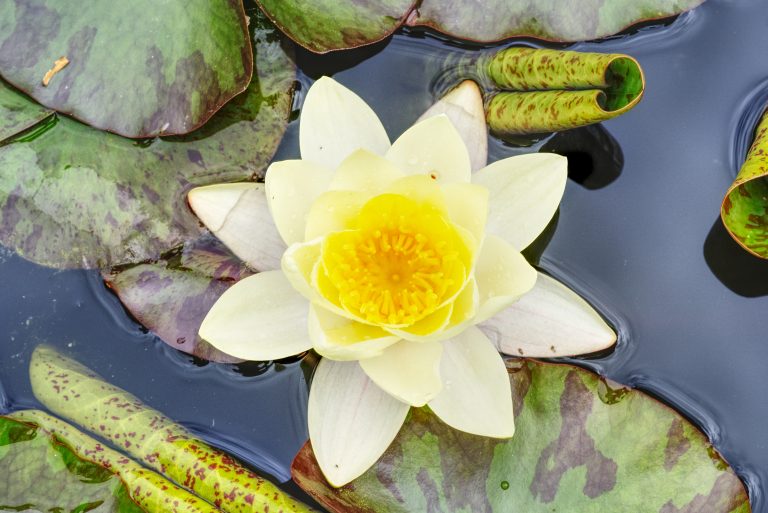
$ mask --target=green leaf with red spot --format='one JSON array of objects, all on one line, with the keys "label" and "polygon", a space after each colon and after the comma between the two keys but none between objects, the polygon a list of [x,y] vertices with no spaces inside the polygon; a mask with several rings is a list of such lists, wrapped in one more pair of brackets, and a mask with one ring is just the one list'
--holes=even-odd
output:
[{"label": "green leaf with red spot", "polygon": [[307,444],[293,462],[293,480],[332,512],[408,513],[413,512],[504,512],[549,513],[553,511],[596,512],[621,511],[671,513],[745,513],[751,510],[744,485],[696,428],[678,414],[639,391],[623,388],[579,367],[512,359],[509,364],[516,418],[516,433],[511,440],[498,440],[462,433],[445,425],[427,409],[414,409],[395,440],[375,466],[344,488],[334,489],[327,484]]},{"label": "green leaf with red spot", "polygon": [[237,281],[251,274],[247,266],[214,237],[207,235],[156,262],[127,267],[104,275],[107,284],[118,296],[123,304],[138,321],[154,332],[171,347],[207,360],[225,363],[233,363],[243,361],[221,352],[200,338],[198,334],[199,327],[207,313],[221,294]]},{"label": "green leaf with red spot", "polygon": [[0,81],[0,142],[25,130],[37,124],[41,121],[51,116],[52,111],[41,106],[33,102],[19,91]]},{"label": "green leaf with red spot", "polygon": [[[45,106],[73,116],[95,127],[130,137],[145,137],[188,133],[200,126],[231,99],[245,90],[251,79],[254,64],[241,0],[189,0],[185,2],[146,0],[133,0],[129,2],[96,2],[84,7],[79,0],[6,0],[0,4],[0,74],[5,80],[24,91]],[[61,57],[68,59],[68,65],[51,76],[47,86],[43,79]]]},{"label": "green leaf with red spot", "polygon": [[272,157],[283,134],[291,111],[295,72],[294,64],[283,48],[278,33],[258,12],[253,11],[250,25],[253,32],[256,72],[248,90],[231,101],[202,128],[189,135],[143,141],[135,141],[97,130],[62,116],[30,137],[18,138],[0,146],[0,243],[14,249],[25,258],[54,267],[105,267],[154,259],[169,250],[201,234],[200,222],[183,206],[186,192],[194,186],[251,179],[260,175]]}]

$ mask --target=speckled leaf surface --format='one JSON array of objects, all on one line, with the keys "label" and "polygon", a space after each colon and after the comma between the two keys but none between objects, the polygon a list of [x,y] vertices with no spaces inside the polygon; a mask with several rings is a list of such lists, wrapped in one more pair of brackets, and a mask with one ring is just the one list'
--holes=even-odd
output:
[{"label": "speckled leaf surface", "polygon": [[207,360],[225,363],[233,363],[242,361],[219,351],[199,337],[198,329],[210,309],[221,294],[237,281],[252,273],[245,265],[214,237],[208,235],[188,244],[157,262],[132,266],[104,276],[108,285],[118,296],[123,304],[139,322],[154,332],[171,347]]},{"label": "speckled leaf surface", "polygon": [[39,122],[47,118],[51,115],[52,111],[41,106],[29,100],[25,95],[6,84],[0,81],[0,142],[25,130],[35,125]]},{"label": "speckled leaf surface", "polygon": [[408,22],[412,26],[426,26],[456,38],[480,42],[492,42],[514,37],[524,36],[553,41],[579,41],[596,39],[612,35],[640,22],[673,16],[696,7],[705,0],[576,0],[564,3],[560,0],[486,0],[480,5],[474,0],[425,0]]},{"label": "speckled leaf surface", "polygon": [[[251,78],[253,61],[248,36],[245,15],[241,0],[188,0],[184,2],[169,0],[133,0],[129,2],[96,2],[85,7],[79,0],[6,0],[0,4],[0,76],[48,107],[69,114],[95,127],[131,137],[148,137],[163,134],[185,134],[202,125],[210,116],[247,87]],[[48,85],[44,85],[43,78],[57,60],[65,56],[70,63],[52,76]]]},{"label": "speckled leaf surface", "polygon": [[744,163],[736,179],[727,192],[721,207],[721,218],[726,228],[733,238],[746,250],[758,257],[768,259],[768,116],[764,113],[755,133],[755,138]]},{"label": "speckled leaf surface", "polygon": [[298,484],[333,512],[505,512],[546,513],[557,511],[588,513],[628,511],[643,513],[743,513],[751,511],[743,484],[697,429],[679,415],[644,394],[604,381],[591,372],[576,367],[513,359],[509,363],[516,417],[516,434],[511,440],[502,441],[461,433],[448,427],[426,409],[414,409],[392,446],[372,469],[345,487],[333,490],[324,480],[308,445],[304,447],[293,463],[293,475]]},{"label": "speckled leaf surface", "polygon": [[24,138],[0,147],[0,242],[29,260],[55,267],[104,267],[152,259],[201,233],[199,222],[184,206],[185,193],[194,186],[253,178],[261,173],[271,158],[283,134],[290,114],[295,73],[294,65],[281,46],[277,31],[253,11],[251,18],[254,41],[256,72],[247,92],[235,98],[202,128],[186,136],[140,141],[131,140],[97,130],[64,117],[34,138]]},{"label": "speckled leaf surface", "polygon": [[66,446],[50,438],[37,427],[5,417],[0,418],[0,511],[26,511],[31,510],[56,512],[141,513],[142,509],[128,498],[126,489],[118,477],[99,466],[79,458]]},{"label": "speckled leaf surface", "polygon": [[310,2],[299,0],[257,0],[264,11],[280,29],[295,41],[309,50],[320,53],[341,49],[353,48],[378,41],[388,36],[398,28],[415,4],[415,0],[318,0]]},{"label": "speckled leaf surface", "polygon": [[143,404],[138,398],[108,383],[89,369],[46,346],[38,346],[33,353],[30,364],[30,377],[33,391],[37,399],[54,413],[105,439],[129,455],[216,506],[226,513],[309,512],[310,508],[286,495],[270,482],[253,473],[226,454],[193,437],[188,431],[161,413]]}]

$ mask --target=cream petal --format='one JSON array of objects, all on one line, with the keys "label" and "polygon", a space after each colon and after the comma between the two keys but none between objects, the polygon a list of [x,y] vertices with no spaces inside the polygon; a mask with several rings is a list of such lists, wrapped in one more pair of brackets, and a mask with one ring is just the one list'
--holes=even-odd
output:
[{"label": "cream petal", "polygon": [[383,391],[371,381],[356,362],[340,362],[323,358],[316,369],[310,391],[308,406],[308,420],[310,441],[320,467],[329,483],[336,487],[343,486],[361,475],[375,463],[392,442],[403,424],[410,407]]},{"label": "cream petal", "polygon": [[220,184],[194,188],[187,195],[190,206],[199,219],[237,256],[254,268],[262,271],[279,269],[281,257],[286,247],[276,228],[267,204],[264,184],[250,182],[242,183]]},{"label": "cream petal", "polygon": [[485,235],[489,206],[489,191],[484,187],[472,184],[466,184],[452,183],[442,187],[449,218],[455,223],[465,228],[475,239],[478,243],[483,240]]},{"label": "cream petal", "polygon": [[475,173],[472,178],[473,183],[485,186],[490,192],[487,231],[503,238],[518,249],[524,249],[543,231],[556,212],[564,192],[567,179],[567,158],[554,154],[536,153],[517,156],[498,161]]},{"label": "cream petal", "polygon": [[238,282],[226,291],[213,306],[203,321],[199,330],[199,336],[223,352],[238,358],[263,361],[282,358],[303,352],[311,348],[307,325],[309,304],[305,298],[298,294],[281,271],[267,271],[246,278]]},{"label": "cream petal", "polygon": [[349,190],[367,193],[369,197],[380,193],[395,180],[402,178],[406,175],[392,163],[386,159],[367,150],[361,149],[355,151],[340,164],[333,176],[329,190]]},{"label": "cream petal", "polygon": [[269,208],[277,228],[284,241],[288,245],[304,241],[305,228],[308,214],[315,199],[328,189],[333,173],[327,169],[306,161],[298,160],[288,160],[274,163],[269,167],[265,178],[266,192]]},{"label": "cream petal", "polygon": [[444,384],[443,390],[428,403],[433,412],[449,425],[459,430],[479,435],[497,438],[508,438],[514,435],[514,420],[510,381],[504,362],[493,345],[479,329],[470,327],[459,335],[445,342],[441,365],[441,373]]},{"label": "cream petal", "polygon": [[424,405],[438,394],[443,386],[440,375],[440,362],[443,349],[442,344],[437,342],[421,342],[401,341],[385,350],[382,355],[360,361],[360,365],[371,380],[386,392],[398,399],[413,406],[419,407]]},{"label": "cream petal", "polygon": [[472,172],[476,171],[486,166],[488,150],[488,135],[485,111],[482,94],[477,84],[470,80],[465,80],[430,107],[416,122],[445,113],[450,120],[462,138],[469,153]]},{"label": "cream petal", "polygon": [[510,307],[486,321],[479,326],[497,346],[501,352],[515,356],[546,357],[558,357],[592,353],[613,346],[616,341],[616,334],[589,304],[567,287],[549,276],[539,273],[535,287]]},{"label": "cream petal", "polygon": [[534,287],[537,279],[537,272],[518,251],[503,239],[497,236],[488,234],[484,240],[475,269],[475,278],[477,282],[479,294],[479,308],[474,322],[479,323],[491,317],[512,304]]},{"label": "cream petal", "polygon": [[329,169],[334,169],[355,150],[362,148],[383,156],[391,146],[385,129],[376,114],[359,96],[329,77],[321,77],[310,87],[303,104],[300,120],[300,148],[302,159],[314,162]]},{"label": "cream petal", "polygon": [[309,240],[324,236],[330,233],[350,229],[356,221],[359,212],[369,197],[367,194],[356,191],[341,190],[323,192],[311,206],[307,218],[304,237]]},{"label": "cream petal", "polygon": [[282,270],[290,284],[294,287],[295,290],[309,300],[314,300],[319,296],[313,286],[313,272],[315,267],[321,256],[322,239],[315,239],[304,243],[294,244],[289,247],[283,255],[281,263]]},{"label": "cream petal", "polygon": [[311,305],[308,320],[309,334],[315,350],[322,356],[336,360],[358,360],[375,357],[383,354],[385,349],[398,342],[400,338],[389,333],[378,327],[358,322],[336,314],[318,305]]},{"label": "cream petal", "polygon": [[471,168],[469,155],[462,139],[446,115],[439,115],[420,122],[411,127],[398,138],[387,153],[385,157],[408,174],[430,176],[440,184],[455,182],[470,182]]}]

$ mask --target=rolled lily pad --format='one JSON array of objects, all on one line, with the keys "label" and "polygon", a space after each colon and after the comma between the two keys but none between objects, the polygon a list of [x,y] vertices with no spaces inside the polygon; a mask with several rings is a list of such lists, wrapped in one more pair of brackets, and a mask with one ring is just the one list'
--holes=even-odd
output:
[{"label": "rolled lily pad", "polygon": [[512,47],[500,51],[478,62],[481,75],[488,78],[494,86],[504,90],[493,95],[487,104],[487,120],[491,131],[498,135],[550,132],[582,126],[607,120],[627,112],[640,102],[644,91],[644,75],[638,62],[628,55],[591,53]]},{"label": "rolled lily pad", "polygon": [[309,50],[319,53],[351,48],[379,41],[388,36],[401,25],[429,27],[454,38],[480,42],[494,42],[514,37],[532,37],[545,40],[567,42],[596,39],[615,34],[631,26],[645,21],[674,16],[697,6],[705,0],[607,0],[600,2],[577,1],[565,6],[559,0],[490,0],[480,4],[475,0],[423,0],[417,3],[410,0],[324,0],[320,2],[303,2],[299,0],[258,0],[265,13],[292,39]]},{"label": "rolled lily pad", "polygon": [[118,296],[123,304],[140,323],[157,334],[162,340],[172,347],[206,360],[225,363],[234,363],[243,361],[220,352],[199,337],[198,330],[205,316],[221,294],[237,281],[251,274],[248,267],[212,236],[204,236],[157,262],[138,265],[119,270],[104,276],[109,286]]},{"label": "rolled lily pad", "polygon": [[735,241],[750,253],[761,258],[768,259],[768,115],[764,114],[756,130],[755,138],[744,163],[736,179],[727,192],[721,207],[721,218],[726,228]]},{"label": "rolled lily pad", "polygon": [[194,186],[258,177],[270,160],[284,132],[291,111],[295,72],[294,64],[281,46],[277,31],[256,10],[251,18],[254,43],[256,74],[247,91],[234,99],[202,128],[186,136],[141,141],[134,141],[100,131],[61,116],[57,123],[36,136],[13,140],[0,147],[0,242],[31,261],[54,267],[106,267],[158,258],[162,253],[202,234],[198,220],[183,206],[186,192]]},{"label": "rolled lily pad", "polygon": [[143,404],[138,398],[106,382],[91,370],[45,346],[38,346],[33,353],[30,364],[30,378],[35,397],[51,411],[100,436],[144,464],[184,487],[226,513],[254,513],[268,511],[307,513],[313,510],[280,491],[276,486],[245,468],[226,454],[195,438],[184,428],[159,412]]},{"label": "rolled lily pad", "polygon": [[[101,2],[84,7],[78,0],[7,0],[0,4],[0,74],[5,80],[24,91],[45,106],[73,116],[95,127],[130,137],[142,137],[187,133],[199,127],[232,98],[245,90],[251,80],[253,60],[242,2],[231,0],[188,0],[184,2],[137,0],[126,2]],[[51,76],[47,86],[42,79],[61,57],[69,63]]]},{"label": "rolled lily pad", "polygon": [[309,445],[304,446],[291,467],[295,481],[329,510],[337,513],[346,512],[408,513],[418,511],[441,512],[504,512],[549,513],[553,511],[594,512],[622,511],[671,513],[676,512],[743,513],[751,511],[744,485],[708,442],[704,435],[678,414],[638,391],[624,388],[578,367],[514,359],[509,363],[516,417],[516,433],[511,440],[497,440],[470,435],[451,429],[426,409],[415,409],[386,453],[373,468],[345,487],[334,489],[324,480]]},{"label": "rolled lily pad", "polygon": [[0,476],[0,509],[4,511],[46,511],[77,512],[96,511],[102,513],[142,513],[142,509],[132,501],[124,485],[118,477],[100,466],[80,458],[58,440],[49,437],[34,425],[0,416]]},{"label": "rolled lily pad", "polygon": [[[66,481],[69,474],[76,474],[78,481],[71,490],[60,482],[51,488],[62,488],[62,492],[82,500],[77,494],[92,489],[85,484],[108,483],[113,489],[106,498],[115,503],[108,511],[123,512],[144,511],[148,513],[216,513],[218,509],[154,472],[145,468],[66,423],[39,410],[22,410],[0,418],[0,432],[6,426],[9,431],[17,432],[21,429],[33,430],[35,444],[28,453],[30,457],[43,458],[42,447],[48,445],[48,454],[53,447],[55,460],[60,454],[66,469],[56,465],[49,465],[48,470],[52,467],[55,474],[51,480],[43,479],[38,475],[25,472],[7,473],[6,485],[13,488],[22,488],[28,484],[32,489],[29,495],[32,500],[27,502],[39,507],[39,490],[51,487],[50,481]],[[103,507],[104,501],[86,501],[82,510],[67,508],[63,511],[89,511],[88,505]],[[44,511],[51,511],[59,505],[40,509]],[[22,478],[26,474],[30,479]],[[47,444],[41,443],[45,439]]]},{"label": "rolled lily pad", "polygon": [[4,140],[25,130],[35,125],[39,122],[51,116],[52,111],[41,106],[31,101],[19,91],[0,81],[0,141]]}]

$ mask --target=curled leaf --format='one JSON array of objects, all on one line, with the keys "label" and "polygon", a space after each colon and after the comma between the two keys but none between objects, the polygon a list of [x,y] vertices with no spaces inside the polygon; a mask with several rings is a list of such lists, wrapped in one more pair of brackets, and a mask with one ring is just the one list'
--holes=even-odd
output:
[{"label": "curled leaf", "polygon": [[0,142],[19,133],[24,131],[51,116],[52,111],[41,106],[31,101],[20,92],[14,89],[0,80]]}]

